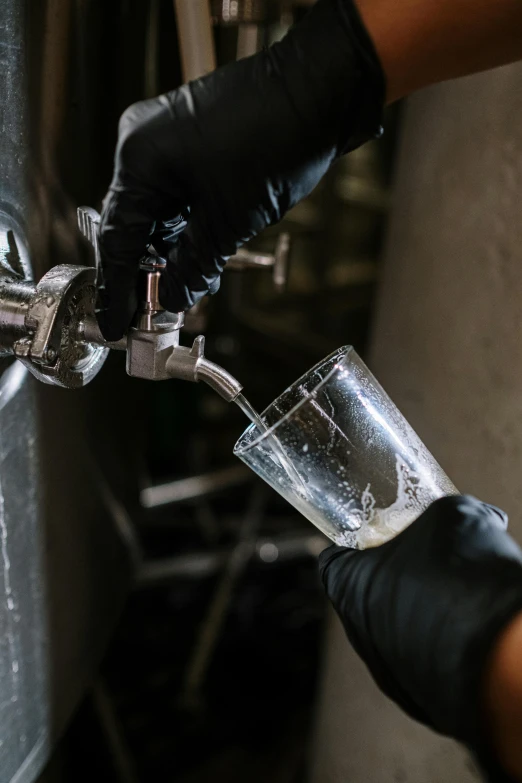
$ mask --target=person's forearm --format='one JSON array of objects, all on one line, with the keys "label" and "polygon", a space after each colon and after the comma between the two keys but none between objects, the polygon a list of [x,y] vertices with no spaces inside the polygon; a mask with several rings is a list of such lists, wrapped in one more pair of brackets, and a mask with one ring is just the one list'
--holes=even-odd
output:
[{"label": "person's forearm", "polygon": [[496,646],[492,656],[486,677],[485,688],[485,703],[487,730],[490,735],[493,749],[507,772],[517,780],[522,780],[522,665],[522,615],[518,615],[503,633]]},{"label": "person's forearm", "polygon": [[356,0],[360,13],[373,40],[385,71],[388,85],[388,101],[392,102],[427,85],[506,64],[522,58],[522,0]]}]

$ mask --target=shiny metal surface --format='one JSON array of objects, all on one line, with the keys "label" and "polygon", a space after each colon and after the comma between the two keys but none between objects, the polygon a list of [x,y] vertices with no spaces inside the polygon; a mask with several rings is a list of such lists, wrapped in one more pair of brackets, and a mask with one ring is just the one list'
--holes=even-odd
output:
[{"label": "shiny metal surface", "polygon": [[100,219],[100,215],[95,209],[88,207],[82,206],[77,209],[78,228],[93,248],[95,256],[95,266],[97,273],[97,283],[99,283],[99,276],[101,269],[101,264],[99,247],[98,242],[98,234]]},{"label": "shiny metal surface", "polygon": [[142,299],[139,306],[135,327],[138,331],[155,332],[178,330],[184,325],[184,312],[173,314],[166,312],[159,301],[159,287],[161,276],[166,266],[166,260],[158,255],[153,251],[143,258],[140,264]]},{"label": "shiny metal surface", "polygon": [[[39,460],[36,431],[36,403],[29,373],[20,363],[14,363],[3,373],[0,384],[0,631],[0,780],[12,781],[22,765],[26,765],[28,780],[49,751],[51,708],[49,697],[51,682],[48,654],[42,635],[46,630],[45,566],[42,558],[44,542],[40,511]],[[24,492],[14,491],[22,476]]]},{"label": "shiny metal surface", "polygon": [[196,337],[191,348],[180,346],[179,341],[179,333],[184,323],[184,313],[169,313],[163,310],[159,300],[159,281],[166,264],[165,260],[153,254],[149,254],[141,261],[140,268],[143,275],[142,284],[143,293],[136,319],[136,325],[129,330],[127,337],[127,373],[131,376],[155,381],[176,378],[193,382],[204,381],[229,402],[234,401],[243,388],[238,381],[221,367],[207,360],[204,355],[205,340],[203,336]]},{"label": "shiny metal surface", "polygon": [[[207,360],[204,356],[204,337],[201,336],[196,339],[190,352],[191,356],[196,358],[195,369],[195,377],[196,381],[202,381],[211,387],[222,397],[228,402],[233,402],[241,392],[243,388],[241,384],[222,367],[214,363]],[[172,363],[168,363],[168,369],[171,373],[176,370],[176,357],[174,353],[172,359]]]},{"label": "shiny metal surface", "polygon": [[168,357],[165,366],[165,371],[168,377],[177,378],[196,382],[203,381],[213,389],[228,402],[233,402],[243,389],[240,383],[223,368],[207,360],[204,355],[205,337],[197,336],[191,349],[177,345]]},{"label": "shiny metal surface", "polygon": [[102,335],[97,321],[94,316],[88,316],[78,322],[78,339],[85,342],[109,348],[113,350],[127,351],[127,339],[125,336],[115,342],[107,342]]},{"label": "shiny metal surface", "polygon": [[154,329],[132,328],[128,332],[127,355],[127,362],[126,366],[127,372],[130,376],[154,381],[165,380],[171,376],[167,368],[167,362],[179,343],[179,331],[168,323],[163,330],[159,328]]},{"label": "shiny metal surface", "polygon": [[161,275],[161,270],[155,270],[147,273],[146,278],[146,284],[145,299],[147,307],[150,309],[150,312],[156,312],[162,309],[159,300],[159,283]]},{"label": "shiny metal surface", "polygon": [[[111,345],[104,340],[95,322],[96,268],[63,264],[50,269],[35,287],[0,278],[0,339],[39,381],[71,389],[84,387],[97,375],[104,363]],[[129,330],[126,342],[128,375],[149,380],[162,380],[172,377],[196,382],[203,380],[228,401],[234,400],[241,391],[241,385],[222,368],[208,361],[204,355],[204,339],[201,335],[195,339],[191,349],[179,346],[179,332],[184,322],[184,313],[170,314],[163,310],[159,300],[159,282],[167,261],[150,253],[141,263],[143,297],[136,318],[136,325]],[[96,227],[100,218],[94,209],[82,208],[78,212],[80,228],[93,246],[97,260],[99,255]],[[118,349],[126,347],[122,340],[112,346]],[[270,262],[277,267],[277,257]],[[282,252],[286,257],[287,241]]]},{"label": "shiny metal surface", "polygon": [[[28,783],[36,778],[94,675],[120,611],[130,580],[128,557],[104,499],[92,464],[100,464],[114,494],[130,505],[135,474],[125,433],[125,394],[119,394],[119,406],[111,404],[120,381],[110,375],[96,383],[96,388],[70,393],[38,383],[21,363],[4,354],[0,361],[0,783]],[[87,4],[64,0],[44,0],[35,4],[18,0],[0,0],[0,276],[11,278],[19,287],[19,302],[11,312],[0,308],[0,322],[12,324],[11,340],[22,331],[22,311],[30,290],[23,284],[39,280],[51,268],[64,263],[83,265],[86,260],[76,226],[75,204],[100,197],[107,177],[100,165],[102,140],[107,134],[97,114],[102,87],[111,88],[101,79],[102,47],[96,45],[104,28],[99,19],[114,11],[99,0]],[[109,430],[103,422],[108,417],[112,422]],[[107,137],[107,151],[114,143]]]},{"label": "shiny metal surface", "polygon": [[[204,355],[205,340],[203,336],[197,336],[191,348],[179,345],[179,332],[183,324],[183,313],[175,314],[162,313],[151,308],[153,303],[145,301],[145,309],[137,314],[137,326],[130,329],[127,336],[127,373],[131,376],[155,381],[176,378],[192,382],[203,381],[216,391],[228,402],[234,401],[242,389],[242,385],[223,368],[207,360]],[[171,321],[168,316],[174,316]]]},{"label": "shiny metal surface", "polygon": [[253,23],[258,24],[266,22],[268,18],[269,4],[266,0],[211,0],[211,7],[212,19],[214,24],[234,24]]},{"label": "shiny metal surface", "polygon": [[130,329],[126,339],[111,344],[105,341],[95,321],[94,308],[96,293],[96,268],[71,265],[59,265],[48,271],[36,286],[0,280],[0,340],[37,379],[46,383],[71,389],[83,388],[96,376],[105,362],[110,347],[127,350],[127,371],[129,375],[149,380],[164,380],[171,377],[197,382],[203,380],[230,402],[241,392],[241,385],[222,368],[208,361],[204,355],[204,337],[198,336],[190,349],[179,345],[179,332],[184,322],[184,313],[171,314],[163,310],[159,301],[159,280],[166,261],[152,256],[141,264],[143,274],[143,299],[136,317],[136,325]]},{"label": "shiny metal surface", "polygon": [[[166,264],[165,260],[150,251],[140,262],[142,297],[134,325],[129,331],[127,337],[127,373],[131,376],[155,381],[176,378],[193,382],[204,381],[228,401],[233,401],[242,390],[242,386],[222,368],[206,359],[204,355],[204,336],[196,337],[191,349],[179,345],[179,334],[184,322],[184,313],[169,313],[163,310],[159,300],[159,281]],[[97,233],[90,228],[99,221],[96,211],[83,207],[79,212],[80,227],[95,249],[96,256],[99,257]],[[74,334],[89,335],[94,339],[101,339],[98,350],[104,350],[107,344],[92,322],[92,312],[79,314],[76,320],[81,326],[75,328]],[[281,246],[280,255],[286,260],[288,244],[286,240]],[[85,343],[85,350],[95,350],[94,344]],[[90,220],[84,230],[85,214]],[[85,315],[91,316],[85,321]],[[273,264],[278,265],[275,258]]]},{"label": "shiny metal surface", "polygon": [[288,277],[288,270],[290,247],[290,233],[283,232],[279,235],[274,252],[273,254],[256,253],[245,248],[240,248],[235,255],[230,257],[227,262],[226,269],[233,270],[242,271],[246,269],[272,269],[273,279],[275,288],[280,291],[284,290]]},{"label": "shiny metal surface", "polygon": [[192,348],[179,345],[179,329],[170,323],[160,324],[153,331],[139,328],[131,328],[128,333],[127,352],[127,373],[131,376],[155,381],[176,378],[191,382],[204,381],[228,402],[233,402],[242,390],[242,385],[223,368],[207,360],[204,355],[204,337],[200,336],[195,339]]},{"label": "shiny metal surface", "polygon": [[253,478],[251,471],[240,463],[230,467],[208,473],[180,479],[164,484],[148,487],[141,492],[140,501],[144,508],[155,508],[166,505],[185,502],[210,495],[216,492],[226,491],[248,482]]},{"label": "shiny metal surface", "polygon": [[25,321],[30,304],[36,293],[36,287],[30,283],[18,281],[4,277],[0,277],[0,344],[2,353],[12,354],[15,342],[27,336],[27,329]]},{"label": "shiny metal surface", "polygon": [[11,353],[24,364],[34,376],[43,382],[72,389],[84,387],[95,377],[103,365],[108,353],[108,347],[90,344],[82,341],[84,333],[80,327],[87,318],[94,319],[95,287],[96,272],[95,268],[61,264],[45,274],[36,287],[28,283],[15,282],[9,277],[0,277],[0,342],[7,354]]},{"label": "shiny metal surface", "polygon": [[70,265],[60,265],[47,272],[37,285],[35,293],[28,305],[25,321],[28,334],[14,343],[14,355],[26,365],[32,374],[42,382],[70,389],[81,388],[91,382],[101,369],[108,355],[108,347],[78,342],[79,325],[85,318],[94,316],[96,269]]}]

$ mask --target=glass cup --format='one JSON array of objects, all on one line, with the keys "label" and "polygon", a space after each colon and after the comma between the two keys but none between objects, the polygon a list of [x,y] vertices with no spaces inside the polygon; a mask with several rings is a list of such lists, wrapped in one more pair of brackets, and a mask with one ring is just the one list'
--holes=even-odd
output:
[{"label": "glass cup", "polygon": [[458,494],[458,491],[351,346],[346,346],[333,353],[298,380],[264,411],[258,425],[252,424],[238,440],[233,452],[336,544],[362,549],[381,544],[397,535],[418,517],[432,501],[444,495]]}]

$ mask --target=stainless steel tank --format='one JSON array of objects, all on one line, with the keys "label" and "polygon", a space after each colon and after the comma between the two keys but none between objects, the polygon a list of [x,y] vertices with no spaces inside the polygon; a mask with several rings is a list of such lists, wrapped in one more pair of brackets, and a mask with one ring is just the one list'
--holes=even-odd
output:
[{"label": "stainless steel tank", "polygon": [[[18,361],[0,359],[0,783],[31,781],[37,776],[95,672],[120,611],[130,579],[129,554],[114,522],[124,503],[130,510],[137,499],[136,471],[130,459],[139,437],[139,419],[134,408],[137,388],[119,366],[107,366],[92,386],[78,392],[40,385]],[[116,97],[109,95],[118,75],[108,69],[109,42],[116,47],[123,62],[130,49],[121,32],[123,16],[132,12],[132,3],[75,2],[71,0],[0,0],[0,264],[15,275],[37,279],[56,263],[87,263],[88,255],[77,234],[75,210],[78,203],[96,203],[107,183],[118,112],[140,94],[141,84],[132,82],[140,67],[130,67]]]}]

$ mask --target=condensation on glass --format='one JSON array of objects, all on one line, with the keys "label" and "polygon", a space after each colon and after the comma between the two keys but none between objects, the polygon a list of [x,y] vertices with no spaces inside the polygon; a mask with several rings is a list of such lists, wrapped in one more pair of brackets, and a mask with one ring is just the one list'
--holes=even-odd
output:
[{"label": "condensation on glass", "polygon": [[[115,469],[97,470],[105,453],[135,481],[126,440],[114,445],[116,433],[124,428],[103,377],[96,388],[68,393],[36,382],[22,365],[6,354],[0,342],[0,783],[30,783],[38,776],[94,675],[123,603],[129,576],[128,558],[107,507],[99,474],[104,473],[110,492],[116,492]],[[76,224],[76,207],[79,202],[93,203],[103,191],[99,170],[104,136],[113,134],[117,116],[108,117],[106,92],[111,84],[105,65],[113,47],[100,45],[100,36],[121,28],[107,22],[118,13],[119,5],[98,1],[74,4],[67,0],[0,0],[0,274],[22,287],[59,263],[81,264],[87,259]],[[103,425],[103,416],[111,420],[109,428]]]},{"label": "condensation on glass", "polygon": [[362,548],[379,545],[392,538],[413,522],[432,501],[442,496],[458,493],[455,487],[351,346],[343,347],[316,366],[285,391],[261,416],[262,427],[252,424],[239,439],[233,452],[239,457],[334,542],[341,545]]}]

